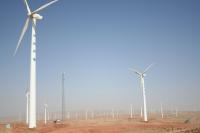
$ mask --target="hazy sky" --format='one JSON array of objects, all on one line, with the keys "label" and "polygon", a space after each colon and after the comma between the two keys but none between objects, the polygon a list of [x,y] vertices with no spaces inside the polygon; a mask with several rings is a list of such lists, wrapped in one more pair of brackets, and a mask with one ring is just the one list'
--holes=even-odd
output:
[{"label": "hazy sky", "polygon": [[[189,110],[200,109],[200,58],[200,0],[61,0],[40,13],[45,18],[37,23],[37,110],[41,111],[45,102],[49,105],[50,111],[56,111],[60,110],[61,100],[61,73],[66,72],[65,88],[66,90],[66,110],[91,109],[129,109],[129,104],[132,103],[134,107],[139,109],[142,103],[142,91],[139,87],[139,80],[137,76],[128,70],[128,68],[135,68],[143,71],[151,62],[156,62],[156,65],[148,71],[145,81],[148,108],[158,109],[161,101],[164,108],[172,109],[177,107],[181,110]],[[22,0],[1,0],[0,5],[0,112],[0,116],[16,115],[20,112],[24,113],[26,108],[26,102],[25,91],[29,85],[29,69],[31,29],[29,29],[16,56],[13,55],[20,34],[26,18],[27,13],[26,8]],[[49,1],[47,0],[28,0],[31,8],[33,10]]]}]

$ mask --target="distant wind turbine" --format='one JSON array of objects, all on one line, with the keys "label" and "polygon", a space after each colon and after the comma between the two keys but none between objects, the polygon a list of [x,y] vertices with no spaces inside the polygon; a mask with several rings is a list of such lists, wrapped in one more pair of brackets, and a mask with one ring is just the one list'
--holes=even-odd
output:
[{"label": "distant wind turbine", "polygon": [[91,114],[91,118],[94,119],[94,111],[92,109]]},{"label": "distant wind turbine", "polygon": [[112,111],[111,113],[113,120],[115,118],[114,109],[112,107]]},{"label": "distant wind turbine", "polygon": [[133,108],[131,103],[130,105],[130,117],[132,120],[133,116]]},{"label": "distant wind turbine", "polygon": [[46,126],[47,120],[47,109],[48,105],[46,104],[44,104],[44,112],[45,124]]},{"label": "distant wind turbine", "polygon": [[76,112],[76,120],[78,120],[78,112]]},{"label": "distant wind turbine", "polygon": [[68,110],[67,114],[67,118],[69,121],[70,117],[70,112]]},{"label": "distant wind turbine", "polygon": [[28,88],[26,91],[26,124],[30,123],[29,122],[29,96],[30,94]]},{"label": "distant wind turbine", "polygon": [[135,72],[135,74],[137,74],[139,76],[141,84],[141,86],[143,93],[143,100],[144,104],[143,102],[144,106],[144,121],[147,122],[148,121],[147,116],[146,100],[146,96],[144,84],[144,77],[146,76],[146,72],[155,64],[151,64],[142,72],[140,72],[134,69],[130,69],[130,70]]},{"label": "distant wind turbine", "polygon": [[86,110],[85,113],[85,120],[88,120],[88,110]]},{"label": "distant wind turbine", "polygon": [[178,116],[178,109],[176,107],[176,114],[175,112],[177,118]]},{"label": "distant wind turbine", "polygon": [[76,120],[78,120],[78,113],[76,111]]},{"label": "distant wind turbine", "polygon": [[64,121],[65,117],[65,83],[64,85],[65,81],[65,74],[63,71],[62,76],[62,121]]},{"label": "distant wind turbine", "polygon": [[29,128],[36,128],[36,22],[37,20],[41,20],[43,17],[37,13],[52,4],[58,1],[59,0],[54,0],[44,5],[32,12],[31,11],[28,4],[27,0],[24,0],[24,2],[26,6],[28,12],[28,16],[26,20],[25,24],[23,28],[15,50],[14,55],[16,54],[23,38],[25,33],[26,33],[27,29],[29,25],[29,22],[31,19],[32,23],[32,28],[31,49],[31,53],[30,70],[30,107],[29,112],[30,110],[29,119]]},{"label": "distant wind turbine", "polygon": [[163,109],[162,103],[160,104],[161,106],[161,112],[162,120],[164,118]]}]

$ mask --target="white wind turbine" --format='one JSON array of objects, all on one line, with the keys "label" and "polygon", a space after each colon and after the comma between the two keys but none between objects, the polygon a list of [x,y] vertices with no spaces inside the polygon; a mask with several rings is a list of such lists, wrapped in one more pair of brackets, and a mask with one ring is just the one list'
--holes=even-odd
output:
[{"label": "white wind turbine", "polygon": [[46,104],[44,104],[44,111],[45,117],[44,115],[45,119],[44,118],[45,121],[45,126],[47,122],[47,109],[48,105]]},{"label": "white wind turbine", "polygon": [[26,106],[26,124],[30,123],[29,122],[29,98],[30,94],[28,88],[26,91],[26,103],[27,101]]},{"label": "white wind turbine", "polygon": [[142,90],[143,92],[143,100],[144,110],[143,108],[144,112],[144,121],[147,122],[148,121],[147,116],[146,100],[146,96],[144,84],[144,77],[146,76],[146,72],[155,64],[153,64],[149,65],[143,72],[140,72],[134,69],[129,69],[132,71],[133,71],[139,76]]},{"label": "white wind turbine", "polygon": [[140,113],[141,119],[143,116],[143,109],[141,105]]},{"label": "white wind turbine", "polygon": [[14,55],[16,54],[18,49],[25,34],[29,25],[29,22],[31,19],[32,23],[32,27],[31,50],[30,72],[30,99],[29,118],[29,128],[35,128],[36,126],[36,22],[37,20],[41,20],[43,17],[37,13],[52,4],[58,1],[59,0],[54,0],[44,5],[32,12],[31,11],[27,2],[27,0],[24,0],[28,12],[28,16],[26,20],[25,24],[23,28],[19,39],[18,42],[17,46],[15,50]]},{"label": "white wind turbine", "polygon": [[176,117],[178,117],[178,108],[176,108]]},{"label": "white wind turbine", "polygon": [[85,113],[85,120],[88,120],[88,110],[86,110]]},{"label": "white wind turbine", "polygon": [[114,109],[112,107],[112,111],[111,113],[113,120],[115,118]]},{"label": "white wind turbine", "polygon": [[132,120],[133,116],[133,108],[131,103],[130,105],[130,117]]},{"label": "white wind turbine", "polygon": [[161,110],[160,108],[161,112],[161,116],[163,120],[164,117],[163,110],[163,106],[161,102],[160,104]]}]

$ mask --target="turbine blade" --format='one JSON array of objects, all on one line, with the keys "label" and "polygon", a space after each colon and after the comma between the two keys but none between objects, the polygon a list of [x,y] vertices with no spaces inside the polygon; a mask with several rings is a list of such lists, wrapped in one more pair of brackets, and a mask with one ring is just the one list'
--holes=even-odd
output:
[{"label": "turbine blade", "polygon": [[143,74],[147,72],[154,64],[155,66],[155,63],[150,64],[144,71]]},{"label": "turbine blade", "polygon": [[31,11],[28,4],[27,0],[24,0],[24,2],[26,6],[28,13],[29,14],[31,14]]},{"label": "turbine blade", "polygon": [[142,74],[138,71],[134,69],[130,68],[129,69],[129,70],[134,72],[139,75],[140,75]]},{"label": "turbine blade", "polygon": [[30,18],[28,17],[22,30],[20,37],[18,41],[17,46],[15,50],[14,55],[16,54],[20,45],[24,35],[27,30],[29,24]]},{"label": "turbine blade", "polygon": [[52,4],[58,1],[59,0],[54,0],[44,5],[32,12],[32,14],[36,13],[42,10]]}]

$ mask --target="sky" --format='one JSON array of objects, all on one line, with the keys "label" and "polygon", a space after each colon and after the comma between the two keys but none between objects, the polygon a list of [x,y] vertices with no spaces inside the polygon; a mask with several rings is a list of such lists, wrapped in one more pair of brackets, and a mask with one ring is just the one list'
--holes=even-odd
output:
[{"label": "sky", "polygon": [[[161,102],[164,109],[195,110],[200,110],[200,77],[200,59],[200,0],[60,0],[39,13],[43,16],[43,20],[38,20],[36,30],[37,44],[37,112],[43,111],[43,104],[47,103],[50,111],[61,111],[61,74],[65,71],[65,80],[66,110],[70,111],[87,109],[96,110],[128,110],[131,103],[135,109],[139,109],[142,105],[142,91],[139,85],[139,78],[128,68],[134,68],[142,72],[152,62],[156,63],[147,73],[145,80],[145,85],[148,111],[151,109],[158,110]],[[2,0],[0,3],[0,88],[0,117],[5,117],[19,114],[20,113],[24,114],[26,109],[26,101],[25,92],[29,85],[30,53],[31,29],[30,25],[17,54],[13,56],[21,31],[27,16],[26,8],[22,0]],[[46,0],[27,0],[32,11],[50,1]]]}]

